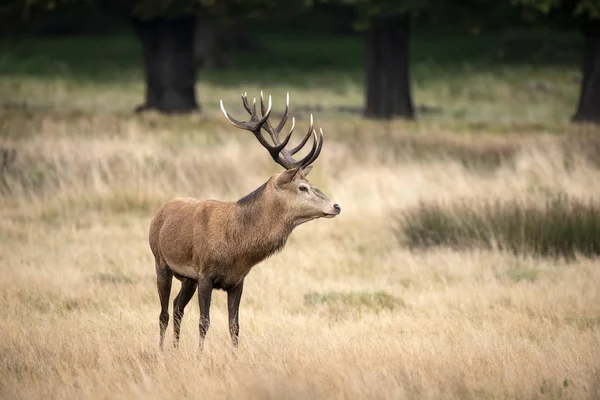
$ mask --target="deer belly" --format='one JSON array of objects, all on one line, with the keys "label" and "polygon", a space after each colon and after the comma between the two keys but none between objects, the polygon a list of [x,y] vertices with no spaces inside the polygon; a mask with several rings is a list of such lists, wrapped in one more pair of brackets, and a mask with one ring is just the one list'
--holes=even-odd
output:
[{"label": "deer belly", "polygon": [[187,278],[194,279],[198,279],[198,270],[195,265],[191,265],[179,264],[173,262],[169,262],[167,258],[166,260],[167,264],[174,273]]},{"label": "deer belly", "polygon": [[192,253],[190,248],[186,248],[186,246],[182,246],[178,248],[176,247],[166,248],[162,250],[162,256],[170,269],[175,273],[188,278],[197,279],[198,277],[198,266],[194,263]]}]

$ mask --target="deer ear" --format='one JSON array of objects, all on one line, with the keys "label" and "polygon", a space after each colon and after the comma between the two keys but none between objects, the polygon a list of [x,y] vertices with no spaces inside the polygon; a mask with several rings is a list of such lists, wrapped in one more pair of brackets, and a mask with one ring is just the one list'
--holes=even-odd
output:
[{"label": "deer ear", "polygon": [[312,165],[309,165],[305,167],[302,170],[303,173],[306,177],[309,174],[313,167]]},{"label": "deer ear", "polygon": [[278,177],[276,181],[276,185],[278,186],[286,184],[291,182],[295,178],[297,174],[300,170],[300,168],[292,168],[294,169],[287,170],[281,173]]}]

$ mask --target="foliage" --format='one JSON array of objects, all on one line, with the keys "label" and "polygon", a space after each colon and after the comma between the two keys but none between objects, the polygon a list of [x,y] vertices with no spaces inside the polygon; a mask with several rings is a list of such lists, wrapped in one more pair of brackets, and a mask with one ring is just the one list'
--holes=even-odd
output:
[{"label": "foliage", "polygon": [[591,19],[596,19],[600,18],[600,2],[597,0],[578,0],[574,1],[560,0],[513,0],[513,4],[537,11],[545,16],[549,15],[554,12],[562,17],[566,15],[573,17],[583,17]]},{"label": "foliage", "polygon": [[368,29],[369,25],[373,23],[373,18],[384,17],[392,15],[405,14],[417,15],[420,12],[431,7],[435,0],[400,0],[402,1],[389,0],[310,0],[313,2],[333,3],[343,7],[349,7],[355,9],[355,17],[354,26],[355,30],[360,31]]},{"label": "foliage", "polygon": [[600,205],[591,201],[584,201],[564,196],[558,196],[548,200],[543,206],[535,204],[525,204],[516,200],[507,202],[489,202],[481,205],[464,202],[450,206],[437,203],[431,204],[422,204],[417,208],[408,212],[399,221],[400,230],[411,247],[448,246],[454,248],[476,247],[495,248],[519,254],[531,254],[543,256],[574,258],[579,254],[589,257],[600,256]]},{"label": "foliage", "polygon": [[600,3],[596,0],[580,0],[575,7],[574,13],[577,15],[587,15],[591,18],[596,19],[600,18]]},{"label": "foliage", "polygon": [[257,16],[263,15],[267,10],[276,10],[280,12],[304,6],[305,2],[300,0],[284,5],[280,2],[273,0],[218,1],[214,0],[81,0],[12,0],[5,8],[10,8],[14,14],[17,10],[27,21],[32,15],[59,13],[73,7],[86,7],[91,11],[97,8],[115,10],[127,15],[132,15],[139,18],[148,19],[159,17],[166,18],[173,18],[204,12],[209,12],[215,16],[224,17]]}]

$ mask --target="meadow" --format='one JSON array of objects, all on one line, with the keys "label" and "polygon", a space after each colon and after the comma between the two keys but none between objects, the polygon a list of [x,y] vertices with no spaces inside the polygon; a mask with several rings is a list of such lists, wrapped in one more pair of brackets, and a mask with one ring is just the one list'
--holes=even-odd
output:
[{"label": "meadow", "polygon": [[[0,147],[17,151],[0,172],[0,397],[8,399],[247,398],[251,399],[458,398],[600,398],[600,211],[600,127],[569,124],[576,105],[580,75],[571,51],[581,44],[574,37],[497,35],[487,38],[419,37],[414,44],[414,99],[419,111],[417,121],[371,122],[360,117],[363,90],[361,44],[358,38],[322,37],[317,46],[310,36],[260,37],[273,60],[242,53],[230,70],[201,72],[197,88],[203,113],[189,116],[133,115],[131,111],[144,95],[137,45],[128,35],[0,42]],[[239,92],[258,97],[260,89],[273,96],[275,115],[281,115],[287,90],[300,133],[307,125],[310,111],[325,132],[325,145],[309,179],[343,207],[339,218],[309,222],[295,230],[283,252],[258,265],[247,277],[240,312],[240,348],[234,351],[229,343],[225,292],[213,293],[212,321],[203,353],[197,351],[199,311],[195,296],[182,322],[181,348],[158,351],[158,302],[153,261],[147,239],[150,220],[158,207],[174,196],[236,200],[262,184],[278,168],[250,134],[232,128],[217,108],[221,97],[232,115],[243,116]],[[345,56],[329,54],[333,45]],[[166,342],[172,339],[172,319]]]}]

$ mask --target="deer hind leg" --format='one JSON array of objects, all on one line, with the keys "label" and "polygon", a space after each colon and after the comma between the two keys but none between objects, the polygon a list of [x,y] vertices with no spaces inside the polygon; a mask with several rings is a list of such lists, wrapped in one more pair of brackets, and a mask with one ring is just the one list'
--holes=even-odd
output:
[{"label": "deer hind leg", "polygon": [[173,275],[172,271],[165,265],[161,265],[157,262],[156,266],[157,278],[157,283],[158,293],[161,305],[161,311],[159,316],[160,338],[159,346],[162,351],[163,347],[166,329],[168,325],[169,317],[168,309],[169,305],[169,300],[172,283]]},{"label": "deer hind leg", "polygon": [[196,289],[197,283],[195,280],[189,279],[183,279],[182,281],[181,288],[179,293],[174,300],[173,305],[173,313],[174,333],[173,344],[176,349],[179,343],[181,321],[183,317],[185,308],[194,295]]}]

